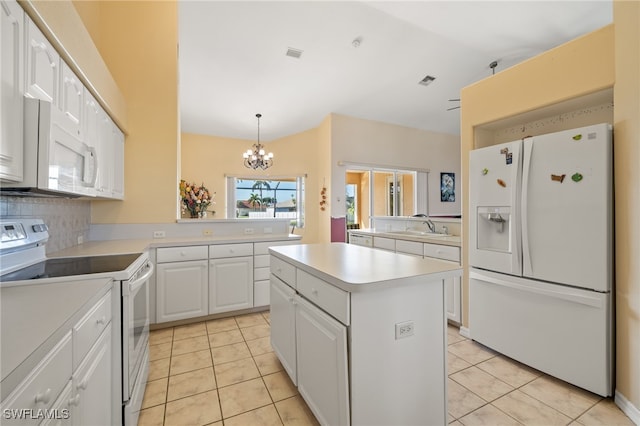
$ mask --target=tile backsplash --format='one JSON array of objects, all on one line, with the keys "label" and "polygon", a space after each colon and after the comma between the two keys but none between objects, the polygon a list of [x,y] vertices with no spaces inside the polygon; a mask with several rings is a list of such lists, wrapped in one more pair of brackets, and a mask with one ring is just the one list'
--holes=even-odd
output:
[{"label": "tile backsplash", "polygon": [[50,253],[77,245],[79,236],[87,242],[89,235],[89,230],[91,219],[91,202],[86,200],[55,198],[20,197],[2,196],[0,200],[0,215],[2,219],[19,218],[42,218],[49,229],[50,238],[46,245],[46,252]]}]

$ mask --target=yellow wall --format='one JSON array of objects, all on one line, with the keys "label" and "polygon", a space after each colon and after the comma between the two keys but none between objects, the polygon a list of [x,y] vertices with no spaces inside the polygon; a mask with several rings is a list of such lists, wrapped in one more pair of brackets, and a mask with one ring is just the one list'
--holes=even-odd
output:
[{"label": "yellow wall", "polygon": [[318,160],[319,154],[319,129],[313,129],[301,133],[265,143],[267,150],[274,153],[273,166],[265,171],[257,171],[245,168],[241,154],[253,145],[255,140],[242,140],[186,133],[182,134],[182,158],[181,162],[182,178],[188,181],[203,182],[208,189],[216,192],[216,206],[212,209],[216,211],[214,218],[226,218],[226,190],[225,175],[261,178],[307,175],[305,186],[305,225],[303,229],[296,229],[295,233],[303,236],[303,242],[310,243],[319,241],[319,211],[320,173]]},{"label": "yellow wall", "polygon": [[[179,128],[177,60],[178,34],[177,2],[173,1],[154,2],[140,1],[99,1],[99,21],[94,16],[85,23],[92,29],[88,32],[97,38],[97,47],[124,95],[128,110],[128,132],[125,145],[125,201],[93,201],[92,223],[164,223],[176,220],[179,157],[180,153]],[[85,15],[90,16],[86,9],[82,9]]]},{"label": "yellow wall", "polygon": [[640,411],[640,219],[640,107],[640,2],[614,1],[615,41],[615,77],[614,98],[615,102],[614,117],[614,156],[616,189],[615,194],[616,246],[616,335],[617,339],[616,358],[616,389]]},{"label": "yellow wall", "polygon": [[[316,200],[310,204],[310,210],[314,210],[317,218],[317,242],[331,242],[331,213],[333,201],[338,196],[344,198],[344,186],[341,193],[337,194],[332,194],[332,149],[333,115],[328,115],[322,122],[318,128],[317,153],[318,157],[314,160],[317,165],[317,180],[314,192],[310,185],[307,195],[311,201]],[[322,212],[319,207],[320,191],[324,186],[327,191],[327,199],[328,203]]]}]

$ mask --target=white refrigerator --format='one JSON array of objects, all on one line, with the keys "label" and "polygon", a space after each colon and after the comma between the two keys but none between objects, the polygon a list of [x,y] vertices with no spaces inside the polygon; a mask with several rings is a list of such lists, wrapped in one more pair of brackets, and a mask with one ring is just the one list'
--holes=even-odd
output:
[{"label": "white refrigerator", "polygon": [[505,355],[553,376],[603,396],[611,396],[613,389],[613,230],[612,129],[607,123],[528,138],[471,151],[469,159],[470,234],[469,329],[473,339]]}]

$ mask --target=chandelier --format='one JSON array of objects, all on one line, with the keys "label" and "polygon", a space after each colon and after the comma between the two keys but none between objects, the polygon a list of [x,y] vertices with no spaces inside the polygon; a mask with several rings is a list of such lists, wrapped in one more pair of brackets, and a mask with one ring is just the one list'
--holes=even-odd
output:
[{"label": "chandelier", "polygon": [[253,149],[250,149],[243,153],[244,165],[248,168],[256,169],[260,168],[264,170],[273,165],[272,157],[273,159],[273,152],[265,153],[264,147],[260,142],[260,119],[262,115],[258,113],[256,116],[258,120],[258,132],[257,143],[253,145]]}]

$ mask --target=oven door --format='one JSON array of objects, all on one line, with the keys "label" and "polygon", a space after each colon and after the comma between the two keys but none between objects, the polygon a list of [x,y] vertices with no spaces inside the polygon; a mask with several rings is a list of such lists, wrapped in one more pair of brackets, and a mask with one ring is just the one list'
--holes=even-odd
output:
[{"label": "oven door", "polygon": [[154,270],[153,263],[147,260],[144,266],[129,280],[122,282],[122,294],[123,302],[122,306],[123,372],[123,401],[127,402],[132,394],[137,375],[142,366],[145,355],[148,350],[149,326],[149,279]]}]

